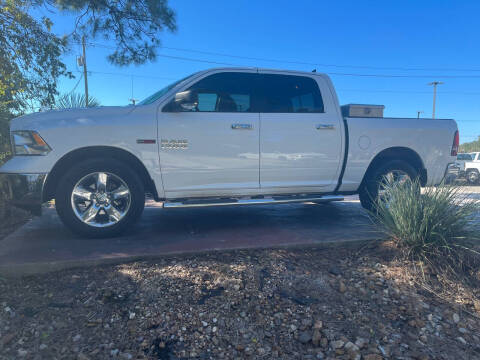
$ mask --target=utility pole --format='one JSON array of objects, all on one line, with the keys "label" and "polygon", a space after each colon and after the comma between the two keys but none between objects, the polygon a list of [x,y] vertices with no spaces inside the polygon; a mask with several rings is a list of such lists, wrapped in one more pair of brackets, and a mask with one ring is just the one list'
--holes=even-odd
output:
[{"label": "utility pole", "polygon": [[423,111],[417,111],[417,119],[421,118],[420,117],[420,114],[425,112]]},{"label": "utility pole", "polygon": [[435,119],[435,115],[436,99],[436,95],[437,85],[445,84],[443,82],[437,81],[433,81],[435,82],[428,83],[428,85],[433,86],[433,107],[432,118]]},{"label": "utility pole", "polygon": [[86,49],[85,42],[85,36],[82,36],[82,42],[83,54],[82,58],[83,68],[84,77],[85,91],[85,95],[86,107],[88,107],[89,102],[88,93],[88,89],[87,70],[86,56],[86,52],[85,47]]}]

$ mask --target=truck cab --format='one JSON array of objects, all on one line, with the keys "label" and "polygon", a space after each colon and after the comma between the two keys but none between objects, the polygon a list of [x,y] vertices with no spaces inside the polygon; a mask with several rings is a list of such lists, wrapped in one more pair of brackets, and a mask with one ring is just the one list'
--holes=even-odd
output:
[{"label": "truck cab", "polygon": [[203,75],[178,96],[168,99],[159,106],[158,129],[164,194],[166,198],[185,197],[227,196],[241,193],[250,195],[321,191],[330,192],[335,188],[343,159],[344,131],[336,97],[330,90],[330,81],[322,76],[280,72],[270,70],[241,69],[234,71],[215,71]]}]

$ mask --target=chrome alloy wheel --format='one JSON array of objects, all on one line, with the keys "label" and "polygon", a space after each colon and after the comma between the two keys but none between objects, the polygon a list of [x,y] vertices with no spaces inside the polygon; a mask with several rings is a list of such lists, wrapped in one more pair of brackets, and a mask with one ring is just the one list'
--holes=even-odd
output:
[{"label": "chrome alloy wheel", "polygon": [[95,172],[85,176],[77,182],[73,189],[71,196],[71,203],[73,211],[79,220],[88,225],[94,227],[106,227],[114,225],[120,221],[128,213],[131,203],[131,195],[130,190],[124,181],[115,174],[104,172]]},{"label": "chrome alloy wheel", "polygon": [[411,180],[409,175],[405,172],[401,170],[391,170],[385,175],[384,176],[379,188],[378,193],[379,198],[383,199],[385,196],[385,192],[384,187],[387,183],[391,185],[396,184],[400,185],[403,184],[408,181]]}]

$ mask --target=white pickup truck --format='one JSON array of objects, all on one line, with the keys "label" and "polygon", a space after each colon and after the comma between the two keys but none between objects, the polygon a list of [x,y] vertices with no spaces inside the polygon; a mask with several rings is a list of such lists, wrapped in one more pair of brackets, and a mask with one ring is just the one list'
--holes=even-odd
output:
[{"label": "white pickup truck", "polygon": [[465,177],[468,182],[472,184],[477,184],[480,178],[480,152],[474,152],[470,153],[459,153],[457,157],[456,164],[459,169],[459,177]]},{"label": "white pickup truck", "polygon": [[166,87],[135,106],[92,108],[34,113],[14,119],[11,124],[11,137],[14,156],[0,168],[1,175],[12,189],[14,204],[39,209],[41,203],[54,199],[57,211],[64,223],[74,231],[93,237],[110,236],[119,233],[138,219],[144,208],[145,194],[149,194],[165,208],[342,200],[345,194],[359,194],[362,205],[371,209],[373,200],[377,198],[381,181],[386,177],[401,181],[407,178],[420,178],[422,185],[433,185],[441,182],[449,164],[455,162],[459,140],[457,126],[454,120],[391,118],[380,117],[367,106],[359,113],[340,108],[334,88],[328,76],[324,74],[251,68],[223,68],[198,72]]}]

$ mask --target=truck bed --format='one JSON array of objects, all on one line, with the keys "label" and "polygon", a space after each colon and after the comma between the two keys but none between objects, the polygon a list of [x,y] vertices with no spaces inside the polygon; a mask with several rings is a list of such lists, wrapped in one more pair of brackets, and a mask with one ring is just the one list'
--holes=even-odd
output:
[{"label": "truck bed", "polygon": [[427,185],[437,184],[443,179],[446,169],[444,165],[455,161],[455,157],[451,156],[453,137],[457,127],[456,123],[453,119],[405,118],[384,117],[380,118],[362,117],[344,117],[348,133],[348,152],[344,174],[339,191],[356,191],[360,185],[363,176],[377,153],[384,149],[391,148],[408,148],[416,152],[422,161],[427,175]]}]

